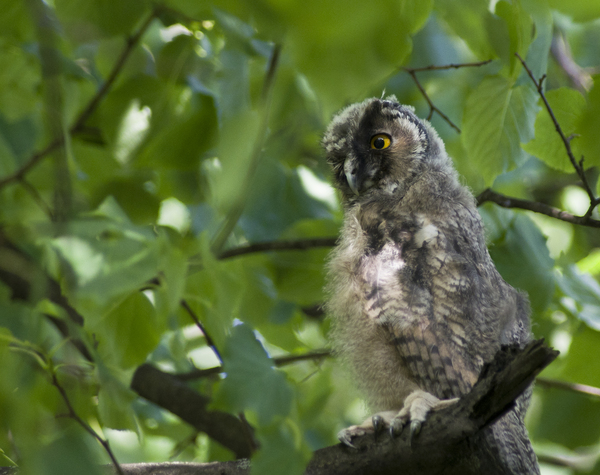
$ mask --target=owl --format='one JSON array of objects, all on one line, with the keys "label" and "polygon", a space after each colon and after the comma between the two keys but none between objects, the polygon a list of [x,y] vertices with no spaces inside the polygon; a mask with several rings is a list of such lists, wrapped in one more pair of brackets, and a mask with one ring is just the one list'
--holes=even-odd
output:
[{"label": "owl", "polygon": [[[352,447],[352,437],[385,429],[395,437],[407,426],[412,440],[418,433],[429,413],[454,403],[472,388],[484,364],[490,361],[503,344],[515,344],[521,347],[531,340],[528,302],[526,297],[503,280],[488,253],[483,227],[473,195],[460,181],[441,140],[429,122],[417,118],[412,107],[399,104],[393,95],[384,100],[374,98],[346,107],[334,117],[325,134],[322,143],[344,206],[344,223],[338,242],[329,259],[326,309],[332,321],[331,339],[334,351],[351,371],[358,387],[374,415],[361,424],[342,430],[338,435],[341,442]],[[516,402],[513,408],[485,430],[479,441],[485,453],[496,458],[502,474],[535,474],[540,472],[523,421],[531,392],[530,388]]]}]

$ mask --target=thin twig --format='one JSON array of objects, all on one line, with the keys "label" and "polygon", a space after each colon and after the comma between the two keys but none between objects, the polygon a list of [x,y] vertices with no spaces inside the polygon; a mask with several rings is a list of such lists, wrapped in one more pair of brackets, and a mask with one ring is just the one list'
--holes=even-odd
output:
[{"label": "thin twig", "polygon": [[410,75],[426,101],[429,105],[430,111],[427,117],[427,120],[431,120],[434,112],[436,112],[453,128],[460,134],[461,132],[460,128],[453,123],[440,109],[435,106],[416,76],[415,71],[410,70],[406,70]]},{"label": "thin twig", "polygon": [[218,257],[219,260],[232,258],[248,254],[260,252],[298,250],[304,250],[322,247],[333,247],[338,239],[335,237],[325,237],[323,238],[314,238],[293,240],[281,241],[274,241],[250,244],[226,250],[221,253]]},{"label": "thin twig", "polygon": [[[136,45],[159,12],[161,7],[158,7],[151,12],[149,17],[135,33],[127,39],[125,47],[116,62],[107,79],[77,118],[69,130],[70,134],[76,134],[83,131],[87,119],[92,115],[111,88],[133,50]],[[24,176],[44,158],[57,149],[63,146],[65,142],[64,136],[54,140],[42,150],[33,154],[23,166],[10,175],[0,179],[0,188],[19,180]]]},{"label": "thin twig", "polygon": [[257,134],[249,160],[249,167],[241,187],[238,193],[235,201],[224,220],[219,231],[213,240],[211,247],[214,254],[219,255],[228,238],[233,231],[244,210],[249,190],[261,157],[264,143],[267,135],[270,105],[275,74],[278,67],[281,49],[281,45],[276,44],[273,49],[266,74],[261,95],[261,119]]},{"label": "thin twig", "polygon": [[600,221],[593,219],[587,215],[583,216],[575,216],[562,210],[553,207],[540,202],[535,202],[507,196],[496,192],[488,188],[476,197],[479,206],[486,202],[492,202],[504,208],[514,208],[528,210],[554,218],[563,221],[568,222],[572,224],[596,228],[600,228]]},{"label": "thin twig", "polygon": [[566,390],[580,394],[597,398],[600,398],[600,388],[595,387],[582,384],[574,383],[563,381],[545,378],[539,378],[539,376],[536,380],[536,385],[548,388],[557,388]]},{"label": "thin twig", "polygon": [[[273,358],[272,360],[275,366],[279,367],[301,361],[314,360],[319,360],[331,356],[331,351],[325,349],[323,350],[315,350],[315,351],[299,355],[290,355]],[[224,371],[222,365],[205,369],[195,369],[188,372],[175,374],[173,376],[182,381],[187,381],[200,379],[218,374]]]},{"label": "thin twig", "polygon": [[423,67],[415,68],[404,68],[405,71],[410,71],[417,72],[439,70],[458,69],[466,67],[478,67],[486,65],[492,62],[492,58],[488,60],[479,62],[463,63],[453,63],[445,65],[431,65]]},{"label": "thin twig", "polygon": [[96,439],[103,447],[109,456],[118,474],[123,475],[123,472],[119,464],[110,447],[109,442],[98,435],[75,411],[64,389],[59,382],[53,369],[52,371],[52,385],[56,387],[65,403],[69,412],[68,416],[76,421],[82,428]]},{"label": "thin twig", "polygon": [[204,336],[207,344],[213,351],[221,363],[222,365],[223,361],[218,349],[214,342],[206,330],[193,310],[189,305],[186,300],[182,299],[180,303],[182,307],[186,310],[192,319],[200,330]]},{"label": "thin twig", "polygon": [[48,205],[43,199],[37,189],[30,184],[24,177],[21,177],[19,181],[23,187],[31,196],[36,203],[49,218],[50,220],[54,220],[54,214],[52,210]]},{"label": "thin twig", "polygon": [[435,106],[418,79],[416,73],[418,72],[440,70],[457,69],[465,67],[479,67],[490,63],[493,60],[487,60],[487,61],[467,63],[462,63],[443,65],[430,65],[425,67],[415,68],[401,68],[411,76],[415,84],[430,107],[430,110],[426,120],[431,120],[434,112],[435,112],[453,128],[460,134],[461,132],[460,128],[452,122],[450,118],[443,113],[440,109]]},{"label": "thin twig", "polygon": [[561,139],[565,147],[568,157],[572,164],[582,183],[584,188],[590,199],[590,205],[584,217],[590,217],[595,207],[600,204],[600,200],[596,198],[586,178],[583,167],[583,156],[579,162],[575,158],[570,145],[570,141],[572,137],[567,138],[561,128],[550,105],[549,104],[543,91],[543,82],[547,76],[545,74],[537,81],[532,72],[519,54],[515,52],[515,54],[522,64],[528,75],[535,86],[550,116],[555,128]]}]

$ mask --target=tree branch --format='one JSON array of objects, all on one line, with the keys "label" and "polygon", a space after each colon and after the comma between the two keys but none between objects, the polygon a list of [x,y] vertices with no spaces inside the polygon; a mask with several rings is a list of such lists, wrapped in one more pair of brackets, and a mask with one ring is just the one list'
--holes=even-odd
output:
[{"label": "tree branch", "polygon": [[102,438],[84,421],[76,413],[64,389],[58,381],[54,368],[51,368],[51,379],[52,385],[56,387],[67,407],[69,413],[68,416],[76,421],[80,426],[100,443],[109,456],[113,464],[115,470],[119,475],[123,475],[123,472],[119,464],[110,447],[109,441]]},{"label": "tree branch", "polygon": [[333,247],[337,241],[337,237],[326,237],[322,238],[314,238],[280,241],[274,241],[250,244],[226,250],[220,253],[218,259],[227,259],[237,257],[243,255],[260,252],[296,250],[304,250],[322,247]]},{"label": "tree branch", "polygon": [[600,221],[593,219],[587,214],[582,217],[573,215],[557,208],[552,207],[543,203],[525,200],[506,196],[496,192],[488,188],[478,195],[476,199],[479,206],[486,202],[492,202],[504,208],[517,208],[532,211],[541,214],[573,224],[596,228],[600,228]]},{"label": "tree branch", "polygon": [[461,132],[460,128],[451,121],[440,109],[435,106],[423,87],[420,83],[416,76],[415,71],[411,70],[406,70],[412,78],[422,95],[427,102],[430,108],[430,111],[427,117],[427,120],[431,120],[434,112],[436,112],[453,128],[460,134]]},{"label": "tree branch", "polygon": [[[121,71],[132,51],[154,19],[160,11],[160,6],[153,10],[148,18],[135,33],[126,40],[126,44],[109,75],[107,79],[77,118],[69,130],[70,134],[76,134],[83,131],[85,123],[97,108],[100,103],[109,91]],[[1,188],[13,182],[21,180],[24,176],[44,158],[65,144],[65,137],[63,136],[54,140],[42,150],[33,154],[25,164],[16,171],[0,180],[0,188]]]},{"label": "tree branch", "polygon": [[440,70],[457,69],[465,67],[479,67],[488,64],[493,60],[487,60],[487,61],[467,63],[452,64],[436,66],[437,65],[430,65],[425,67],[415,68],[401,68],[411,76],[415,84],[430,107],[430,111],[426,119],[430,121],[435,111],[453,128],[460,134],[461,132],[460,128],[453,123],[440,109],[435,106],[418,79],[416,73],[418,72]]},{"label": "tree branch", "polygon": [[180,303],[182,307],[186,310],[192,319],[203,334],[207,344],[212,350],[221,363],[223,362],[221,355],[214,341],[206,330],[193,310],[189,305],[185,299],[182,299]]},{"label": "tree branch", "polygon": [[595,387],[577,383],[574,383],[546,378],[536,378],[536,386],[541,386],[547,388],[556,388],[566,390],[587,396],[591,396],[595,398],[600,398],[600,388]]},{"label": "tree branch", "polygon": [[577,174],[582,182],[584,188],[590,199],[590,205],[584,217],[590,217],[595,207],[600,204],[600,200],[596,198],[586,178],[583,167],[583,156],[579,162],[575,158],[570,145],[571,137],[566,137],[556,118],[552,109],[547,100],[543,91],[543,82],[546,77],[545,75],[543,76],[537,81],[532,72],[519,54],[514,53],[522,64],[531,80],[535,86],[550,116],[555,128],[561,139],[565,147],[568,156]]},{"label": "tree branch", "polygon": [[163,372],[148,364],[144,364],[136,369],[131,384],[131,389],[144,398],[171,412],[233,452],[237,458],[249,457],[256,447],[256,442],[247,440],[243,423],[236,417],[228,413],[212,410],[208,410],[209,398],[200,394],[172,375]]},{"label": "tree branch", "polygon": [[[404,475],[426,474],[437,475],[472,475],[484,473],[488,475],[500,475],[498,467],[492,463],[485,454],[476,452],[477,445],[470,443],[476,435],[510,408],[514,400],[528,387],[539,372],[557,357],[558,352],[544,345],[542,340],[532,342],[522,350],[504,346],[497,354],[492,362],[486,365],[473,389],[456,403],[442,410],[431,413],[416,440],[409,444],[409,430],[405,429],[399,437],[393,440],[386,436],[376,440],[371,434],[352,439],[358,449],[352,449],[339,444],[321,449],[316,451],[306,470],[305,475],[376,475],[397,474],[400,466]],[[148,475],[160,472],[171,475],[205,474],[236,475],[250,473],[248,461],[242,461],[235,463],[187,464],[175,463],[122,465],[125,474]],[[113,471],[112,467],[105,467],[108,472]]]},{"label": "tree branch", "polygon": [[[276,367],[279,367],[301,361],[312,360],[319,360],[331,356],[331,351],[327,350],[317,350],[315,351],[298,355],[288,355],[271,359]],[[172,376],[181,381],[189,381],[219,374],[225,370],[222,366],[211,367],[213,368],[201,369],[195,369],[188,372],[175,374]]]}]

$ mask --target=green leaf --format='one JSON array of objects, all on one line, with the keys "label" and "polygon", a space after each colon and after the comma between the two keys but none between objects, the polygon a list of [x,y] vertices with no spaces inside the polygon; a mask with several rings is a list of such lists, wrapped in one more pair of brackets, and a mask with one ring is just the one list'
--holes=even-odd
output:
[{"label": "green leaf", "polygon": [[244,190],[244,186],[248,179],[248,174],[253,174],[254,170],[252,168],[255,150],[258,141],[263,140],[259,135],[260,115],[253,111],[245,111],[227,121],[223,126],[218,150],[219,164],[211,188],[211,193],[213,200],[213,206],[226,214],[238,200],[240,193]]},{"label": "green leaf", "polygon": [[[598,140],[598,130],[600,130],[600,75],[593,76],[594,82],[594,86],[589,94],[587,104],[579,121],[578,128],[581,134],[581,138],[576,138],[573,143],[580,141],[579,145],[584,157],[584,167],[596,166],[600,165],[600,140]],[[576,156],[578,160],[581,158]]]},{"label": "green leaf", "polygon": [[38,131],[31,117],[29,117],[13,122],[7,120],[4,116],[0,114],[0,137],[1,147],[5,147],[10,150],[0,152],[0,156],[9,156],[5,154],[13,154],[21,162],[31,154],[36,144],[36,139],[38,135]]},{"label": "green leaf", "polygon": [[433,2],[429,0],[416,2],[412,0],[377,0],[366,3],[355,3],[350,10],[344,0],[321,1],[311,0],[303,2],[284,2],[269,0],[259,9],[250,9],[247,2],[218,2],[227,5],[229,12],[233,3],[238,12],[255,20],[261,32],[278,42],[282,38],[285,45],[285,54],[289,55],[323,100],[327,117],[344,102],[357,99],[376,81],[381,81],[398,67],[410,52],[412,45],[410,37],[423,26],[431,11]]},{"label": "green leaf", "polygon": [[273,363],[262,346],[258,341],[248,325],[240,324],[233,328],[222,352],[224,366],[227,376],[220,386],[215,398],[216,406],[237,413],[242,411],[251,410],[255,411],[260,426],[268,425],[276,416],[285,417],[291,411],[292,392],[283,373],[273,367]]},{"label": "green leaf", "polygon": [[[539,425],[533,430],[533,435],[538,440],[550,441],[572,449],[595,445],[600,437],[600,407],[596,401],[590,397],[586,397],[580,394],[562,389],[551,389],[543,388],[541,396],[542,410]],[[579,360],[579,365],[592,371],[599,371],[594,358],[590,358],[588,353],[584,358]],[[587,349],[596,352],[597,348],[588,347]],[[600,343],[597,339],[596,344]]]},{"label": "green leaf", "polygon": [[538,108],[536,103],[537,97],[535,90],[527,86],[514,86],[509,79],[499,76],[493,76],[483,80],[477,88],[468,96],[464,114],[462,139],[472,164],[480,172],[488,186],[492,184],[495,178],[500,174],[511,170],[523,162],[526,156],[519,143],[529,141],[533,135],[533,121]]},{"label": "green leaf", "polygon": [[101,422],[107,427],[120,430],[136,430],[137,426],[132,408],[132,404],[137,396],[126,384],[117,377],[102,363],[98,363],[97,368],[100,385],[98,396],[98,409]]},{"label": "green leaf", "polygon": [[218,349],[222,349],[225,343],[231,323],[234,318],[240,318],[240,305],[242,301],[245,285],[243,278],[242,264],[239,260],[227,261],[220,261],[216,260],[210,249],[210,245],[206,234],[202,234],[200,238],[201,242],[202,269],[187,278],[186,287],[184,295],[185,298],[202,322],[207,332],[215,343]]},{"label": "green leaf", "polygon": [[278,423],[274,424],[267,428],[260,428],[257,435],[260,442],[260,449],[257,454],[253,457],[251,467],[251,474],[256,475],[262,474],[279,475],[299,475],[303,473],[306,465],[310,458],[310,453],[306,447],[299,447],[301,438],[298,427],[296,427],[292,421],[288,419],[284,424]]},{"label": "green leaf", "polygon": [[39,98],[39,91],[41,68],[34,55],[27,53],[10,42],[0,38],[0,112],[10,121],[15,121],[23,118],[33,112]]},{"label": "green leaf", "polygon": [[93,195],[93,204],[99,204],[108,199],[114,199],[132,221],[137,224],[144,225],[155,222],[158,215],[160,204],[159,198],[149,190],[147,177],[142,174],[132,174],[128,177],[118,177],[104,181],[104,183],[96,189]]},{"label": "green leaf", "polygon": [[[263,241],[275,239],[281,235],[284,231],[300,221],[307,219],[326,219],[331,217],[331,212],[328,206],[311,195],[316,193],[316,188],[320,185],[315,178],[312,189],[303,178],[303,172],[302,168],[291,169],[273,159],[266,159],[261,161],[247,199],[246,206],[239,224],[244,231],[247,239],[251,241]],[[329,189],[332,196],[334,198],[333,190]]]},{"label": "green leaf", "polygon": [[512,77],[516,77],[521,69],[521,65],[518,59],[515,55],[517,53],[522,57],[526,57],[529,46],[533,38],[534,24],[529,13],[525,11],[520,2],[514,2],[510,3],[504,0],[497,3],[495,9],[496,15],[504,20],[504,34],[495,36],[495,40],[494,45],[498,54],[504,62],[509,65],[509,72]]},{"label": "green leaf", "polygon": [[125,79],[107,96],[103,105],[97,112],[96,118],[103,131],[103,136],[112,146],[116,147],[128,112],[135,106],[141,111],[146,107],[151,111],[151,131],[148,135],[152,136],[172,124],[176,114],[174,110],[181,106],[180,102],[182,91],[180,85],[168,82],[152,76],[138,74],[133,77]]},{"label": "green leaf", "polygon": [[532,221],[525,215],[491,206],[486,206],[480,210],[489,238],[489,252],[499,272],[508,283],[517,288],[526,291],[530,299],[532,310],[537,314],[541,314],[547,307],[554,293],[555,287],[555,281],[552,271],[554,262],[549,253],[546,243],[546,239]]},{"label": "green leaf", "polygon": [[34,34],[33,26],[31,20],[31,12],[27,3],[20,0],[3,0],[2,9],[2,15],[0,15],[0,35],[5,38],[10,38],[18,42],[32,41]]},{"label": "green leaf", "polygon": [[566,362],[563,367],[561,373],[562,378],[570,382],[588,385],[596,387],[600,387],[600,362],[594,361],[590,361],[589,355],[596,353],[600,345],[600,332],[596,329],[590,327],[586,325],[581,325],[574,333],[566,358]]},{"label": "green leaf", "polygon": [[130,33],[141,18],[146,16],[150,2],[146,0],[129,0],[124,2],[119,0],[87,0],[83,2],[75,2],[67,0],[55,0],[56,12],[60,20],[66,24],[72,32],[82,39],[89,39],[105,35],[109,36]]},{"label": "green leaf", "polygon": [[[552,41],[553,31],[554,27],[552,13],[546,4],[537,0],[524,0],[523,4],[526,10],[532,17],[534,21],[534,38],[527,52],[526,63],[536,78],[540,78],[547,72],[548,58]],[[523,75],[523,80],[529,81],[529,78]]]},{"label": "green leaf", "polygon": [[213,100],[210,96],[197,95],[197,110],[188,115],[176,119],[168,126],[155,135],[145,147],[136,161],[137,166],[145,166],[186,169],[195,169],[198,165],[202,154],[214,145],[217,131],[217,118]]},{"label": "green leaf", "polygon": [[51,240],[50,244],[61,260],[67,281],[77,297],[84,300],[88,299],[102,306],[112,299],[143,287],[157,273],[158,249],[156,241],[149,229],[135,227],[131,224],[104,219],[90,219],[70,222],[67,233]]},{"label": "green leaf", "polygon": [[160,268],[162,271],[159,278],[161,283],[159,287],[155,292],[157,311],[161,316],[174,314],[179,307],[184,291],[188,265],[187,259],[178,248],[169,247],[161,252],[161,261]]},{"label": "green leaf", "polygon": [[161,333],[166,329],[166,325],[158,320],[155,308],[143,293],[133,293],[116,307],[98,319],[88,318],[87,324],[98,340],[98,350],[106,360],[115,361],[122,368],[130,368],[142,364],[146,359],[148,355],[159,344]]},{"label": "green leaf", "polygon": [[35,472],[41,475],[51,475],[60,473],[67,475],[74,475],[84,473],[92,475],[100,475],[102,472],[95,451],[87,444],[87,440],[82,436],[82,432],[72,429],[62,433],[49,443],[40,443],[38,447],[39,454],[37,454],[39,458],[42,462]]},{"label": "green leaf", "polygon": [[[541,107],[535,122],[535,138],[522,146],[525,151],[544,161],[548,165],[565,173],[574,172],[574,168],[568,156],[563,142],[560,137],[548,112],[545,107]],[[555,116],[565,136],[569,137],[576,132],[585,104],[585,99],[578,91],[568,88],[562,88],[549,91],[545,94]],[[579,141],[576,137],[570,144],[575,157],[581,156]],[[543,105],[540,99],[540,107]]]},{"label": "green leaf", "polygon": [[495,52],[489,40],[488,26],[492,16],[489,10],[489,2],[482,0],[469,0],[458,2],[455,0],[439,0],[435,2],[435,7],[442,21],[446,22],[454,34],[463,39],[471,50],[479,59],[484,60],[490,59],[496,56]]},{"label": "green leaf", "polygon": [[588,22],[596,18],[600,17],[600,3],[594,0],[571,0],[568,2],[561,0],[549,0],[550,7],[558,10],[572,17],[575,21],[582,22]]},{"label": "green leaf", "polygon": [[579,272],[576,266],[571,266],[564,269],[557,282],[563,294],[571,299],[567,301],[563,300],[562,303],[574,316],[584,321],[587,325],[596,330],[600,330],[600,284],[590,275]]}]

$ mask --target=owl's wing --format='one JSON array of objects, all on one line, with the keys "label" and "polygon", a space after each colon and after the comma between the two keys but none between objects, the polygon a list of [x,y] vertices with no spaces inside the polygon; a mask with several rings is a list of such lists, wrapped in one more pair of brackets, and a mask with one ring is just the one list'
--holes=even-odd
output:
[{"label": "owl's wing", "polygon": [[477,218],[471,223],[468,215],[461,220],[447,220],[437,223],[422,219],[413,223],[411,232],[395,233],[399,238],[389,240],[375,253],[368,257],[363,276],[366,313],[368,317],[377,320],[396,346],[403,361],[416,383],[423,389],[441,399],[458,397],[468,392],[477,379],[484,360],[481,348],[485,348],[486,342],[495,342],[498,337],[488,333],[482,318],[482,284],[485,280],[485,273],[478,264],[481,257],[477,255],[476,243],[472,242],[473,227],[481,226]]}]

